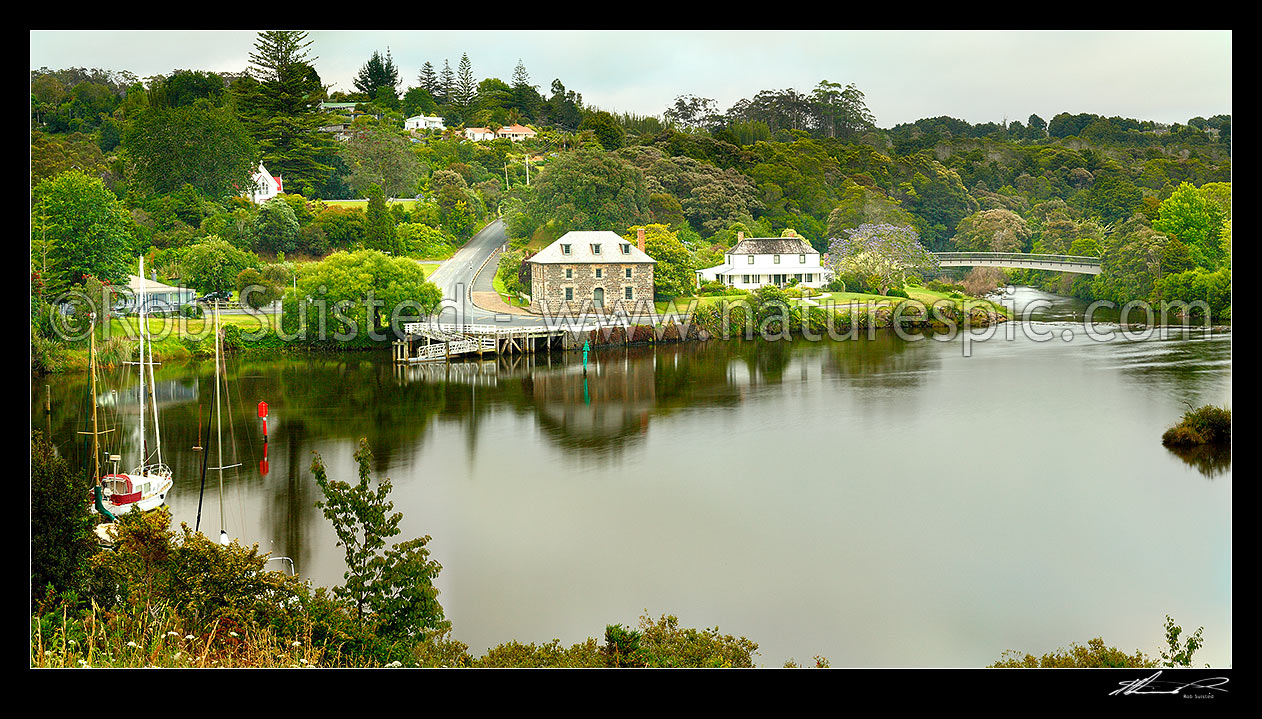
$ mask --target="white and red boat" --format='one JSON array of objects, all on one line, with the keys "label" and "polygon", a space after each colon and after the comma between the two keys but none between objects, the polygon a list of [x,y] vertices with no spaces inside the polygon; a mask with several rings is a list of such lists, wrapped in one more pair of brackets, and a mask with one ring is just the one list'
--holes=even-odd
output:
[{"label": "white and red boat", "polygon": [[[144,290],[143,256],[140,261],[139,362],[140,387],[139,438],[140,462],[136,468],[126,473],[117,472],[120,459],[118,455],[108,457],[114,463],[113,474],[98,475],[98,482],[93,488],[90,503],[91,511],[106,516],[110,522],[119,515],[138,509],[145,511],[160,507],[173,486],[172,470],[162,462],[160,437],[156,400],[152,405],[154,448],[151,452],[145,425],[147,407],[146,372],[149,386],[153,387],[153,369],[152,350],[148,346],[147,315],[146,310],[147,296]],[[94,436],[98,434],[94,410],[93,416]],[[93,360],[93,387],[95,387],[95,364]],[[94,439],[94,454],[99,452]],[[146,362],[146,349],[150,360]]]}]

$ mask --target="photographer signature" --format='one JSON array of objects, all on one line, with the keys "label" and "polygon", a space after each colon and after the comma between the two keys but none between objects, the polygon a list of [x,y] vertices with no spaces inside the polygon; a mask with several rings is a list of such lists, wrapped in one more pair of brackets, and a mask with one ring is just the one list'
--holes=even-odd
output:
[{"label": "photographer signature", "polygon": [[[1220,688],[1228,682],[1227,677],[1209,677],[1200,679],[1184,684],[1166,680],[1158,681],[1157,679],[1163,673],[1159,671],[1149,677],[1120,683],[1120,687],[1108,695],[1153,694],[1168,694],[1177,695],[1182,691],[1189,688],[1204,689],[1212,689],[1216,691],[1228,691]],[[1159,686],[1174,686],[1174,689],[1158,689]]]}]

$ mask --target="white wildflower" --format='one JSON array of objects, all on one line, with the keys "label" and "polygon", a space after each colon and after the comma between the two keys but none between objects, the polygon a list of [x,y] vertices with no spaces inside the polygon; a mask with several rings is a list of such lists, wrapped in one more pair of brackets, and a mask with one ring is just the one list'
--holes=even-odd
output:
[{"label": "white wildflower", "polygon": [[174,660],[178,660],[182,658],[182,652],[176,652],[174,656],[173,657]]},{"label": "white wildflower", "polygon": [[302,646],[301,642],[299,641],[294,641],[291,646],[298,648]]},{"label": "white wildflower", "polygon": [[234,631],[229,631],[229,635],[234,638],[239,637],[238,633]]},{"label": "white wildflower", "polygon": [[184,637],[186,640],[190,640],[194,639],[194,635],[190,634],[189,634]]},{"label": "white wildflower", "polygon": [[391,662],[384,667],[386,668],[400,668],[402,665],[400,661],[396,660]]},{"label": "white wildflower", "polygon": [[301,664],[305,664],[304,665],[308,663],[306,659],[304,658],[299,660]]},{"label": "white wildflower", "polygon": [[138,645],[133,641],[129,641],[128,643],[127,641],[127,646],[133,648],[138,648]]}]

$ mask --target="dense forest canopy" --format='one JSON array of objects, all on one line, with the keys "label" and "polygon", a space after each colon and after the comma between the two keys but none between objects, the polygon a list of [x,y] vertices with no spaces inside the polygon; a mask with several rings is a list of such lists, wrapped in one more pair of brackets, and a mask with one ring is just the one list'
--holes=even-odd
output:
[{"label": "dense forest canopy", "polygon": [[[1144,300],[1168,291],[1217,292],[1230,277],[1231,117],[1222,114],[1175,124],[1075,112],[976,124],[950,117],[927,118],[882,130],[856,84],[823,79],[813,88],[765,89],[722,110],[711,97],[683,94],[655,117],[591,107],[559,78],[533,78],[522,59],[503,78],[479,76],[476,56],[431,59],[418,68],[399,67],[386,47],[365,58],[353,92],[328,92],[317,71],[318,51],[301,31],[260,32],[248,67],[238,74],[184,70],[142,79],[129,72],[79,68],[31,71],[31,179],[33,196],[39,185],[73,170],[101,183],[128,214],[134,250],[172,252],[214,238],[251,253],[319,256],[379,244],[381,236],[404,238],[399,251],[430,257],[457,246],[494,213],[501,213],[517,241],[544,241],[567,229],[614,229],[596,224],[662,224],[677,234],[697,265],[709,261],[733,242],[738,224],[748,234],[777,236],[790,227],[825,252],[832,239],[867,222],[909,225],[931,251],[982,247],[1054,252],[1095,247],[1104,259],[1108,280],[1029,274],[1029,282],[1089,297]],[[259,160],[282,181],[295,226],[276,239],[273,217],[238,195]],[[370,187],[415,201],[369,219],[363,209],[330,203],[364,197]],[[462,128],[528,125],[538,134],[525,142],[465,140]],[[417,114],[442,117],[445,130],[405,131],[404,119]],[[339,116],[319,110],[319,102],[354,103],[355,110]],[[37,209],[31,218],[36,235],[51,222]],[[57,272],[36,261],[33,241],[32,272]]]}]

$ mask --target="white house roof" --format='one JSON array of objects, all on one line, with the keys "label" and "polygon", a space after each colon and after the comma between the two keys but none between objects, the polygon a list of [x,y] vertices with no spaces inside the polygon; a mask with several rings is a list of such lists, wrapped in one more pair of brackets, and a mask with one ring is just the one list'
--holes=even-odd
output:
[{"label": "white house roof", "polygon": [[742,255],[753,254],[819,254],[804,238],[794,236],[789,237],[769,238],[745,238],[725,254],[738,254]]},{"label": "white house roof", "polygon": [[[156,294],[176,292],[183,292],[192,293],[193,291],[186,287],[174,287],[148,279],[144,279],[144,291],[148,294]],[[129,275],[127,284],[127,288],[134,293],[139,293],[141,288],[141,278],[136,275]]]},{"label": "white house roof", "polygon": [[[606,263],[622,264],[631,263],[655,263],[656,261],[638,248],[635,242],[631,242],[611,231],[570,231],[530,258],[528,262],[539,264]],[[562,248],[563,244],[570,246],[570,254],[565,254]],[[624,253],[620,245],[628,245],[629,251]],[[600,253],[596,253],[593,246],[600,246]]]}]

